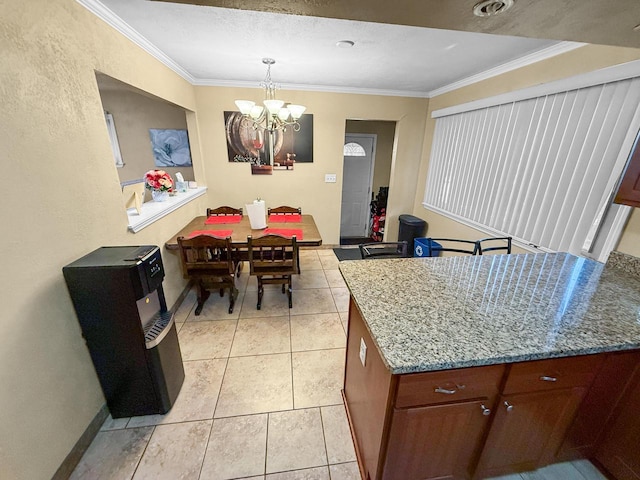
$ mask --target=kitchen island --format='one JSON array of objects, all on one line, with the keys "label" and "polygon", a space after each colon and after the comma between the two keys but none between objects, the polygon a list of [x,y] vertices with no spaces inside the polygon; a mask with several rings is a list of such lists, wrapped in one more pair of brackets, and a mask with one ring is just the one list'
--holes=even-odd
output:
[{"label": "kitchen island", "polygon": [[607,267],[594,261],[563,253],[376,260],[342,262],[339,267],[351,293],[344,395],[363,479],[479,478],[532,469],[561,460],[596,455],[600,439],[636,380],[640,353],[640,269],[635,258],[614,253]]}]

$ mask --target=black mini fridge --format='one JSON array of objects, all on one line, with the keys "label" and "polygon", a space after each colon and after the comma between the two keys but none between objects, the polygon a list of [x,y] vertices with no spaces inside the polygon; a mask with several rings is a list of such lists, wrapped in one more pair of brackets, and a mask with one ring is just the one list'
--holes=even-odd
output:
[{"label": "black mini fridge", "polygon": [[115,246],[100,248],[64,267],[63,272],[87,346],[113,418],[167,413],[174,403],[184,380],[184,372],[173,314],[167,308],[162,287],[164,272],[160,251],[157,246]]}]

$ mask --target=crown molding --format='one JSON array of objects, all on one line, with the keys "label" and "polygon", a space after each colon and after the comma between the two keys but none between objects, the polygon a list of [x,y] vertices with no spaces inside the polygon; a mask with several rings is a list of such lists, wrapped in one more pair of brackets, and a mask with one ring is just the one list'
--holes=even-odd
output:
[{"label": "crown molding", "polygon": [[130,40],[187,81],[193,85],[195,79],[192,75],[169,57],[119,17],[97,0],[75,0],[77,2],[120,33]]},{"label": "crown molding", "polygon": [[432,91],[428,92],[427,97],[432,98],[481,81],[518,69],[579,48],[585,46],[585,43],[569,42],[562,42],[524,56],[517,59],[460,80]]},{"label": "crown molding", "polygon": [[[278,90],[303,91],[312,91],[333,93],[391,96],[414,98],[427,98],[427,92],[418,92],[394,90],[372,89],[366,89],[351,87],[337,87],[322,85],[292,84],[286,83],[278,83]],[[262,89],[257,82],[205,79],[196,79],[191,83],[195,86],[216,86],[214,87],[249,88]]]}]

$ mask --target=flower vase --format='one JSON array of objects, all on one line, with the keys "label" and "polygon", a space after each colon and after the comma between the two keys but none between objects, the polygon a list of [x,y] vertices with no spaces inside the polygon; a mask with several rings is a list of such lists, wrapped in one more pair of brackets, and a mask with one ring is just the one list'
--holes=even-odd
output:
[{"label": "flower vase", "polygon": [[152,197],[155,202],[163,202],[167,200],[169,196],[169,192],[167,191],[157,191],[153,190],[151,193]]}]

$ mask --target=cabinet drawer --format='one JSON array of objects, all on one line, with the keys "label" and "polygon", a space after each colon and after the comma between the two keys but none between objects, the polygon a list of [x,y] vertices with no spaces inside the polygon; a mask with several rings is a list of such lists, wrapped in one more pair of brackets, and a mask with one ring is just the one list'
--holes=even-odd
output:
[{"label": "cabinet drawer", "polygon": [[507,394],[581,386],[588,386],[594,378],[603,359],[603,355],[586,356],[562,358],[519,363],[512,365],[503,392]]},{"label": "cabinet drawer", "polygon": [[489,366],[410,374],[400,376],[395,404],[397,408],[458,401],[476,398],[491,397],[497,393],[505,369],[504,365]]}]

